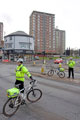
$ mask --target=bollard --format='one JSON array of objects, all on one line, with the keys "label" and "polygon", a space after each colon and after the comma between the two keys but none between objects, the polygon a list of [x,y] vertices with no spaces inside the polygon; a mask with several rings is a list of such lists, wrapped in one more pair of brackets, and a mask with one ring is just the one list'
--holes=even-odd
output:
[{"label": "bollard", "polygon": [[44,65],[42,65],[41,70],[41,74],[44,74]]},{"label": "bollard", "polygon": [[44,72],[44,68],[42,67],[41,69],[41,73],[43,73]]},{"label": "bollard", "polygon": [[44,59],[44,64],[46,64],[46,61]]},{"label": "bollard", "polygon": [[33,65],[35,65],[35,61],[34,60]]}]

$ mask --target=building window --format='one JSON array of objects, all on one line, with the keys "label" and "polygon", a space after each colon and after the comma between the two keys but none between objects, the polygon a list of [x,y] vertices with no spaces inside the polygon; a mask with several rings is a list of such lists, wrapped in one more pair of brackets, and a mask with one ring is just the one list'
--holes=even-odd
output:
[{"label": "building window", "polygon": [[12,48],[12,43],[6,43],[5,46],[5,48]]},{"label": "building window", "polygon": [[12,40],[12,36],[10,36],[10,40]]},{"label": "building window", "polygon": [[22,48],[30,49],[30,47],[31,43],[20,42],[19,44],[21,49]]},{"label": "building window", "polygon": [[7,39],[5,39],[5,42],[7,42]]}]

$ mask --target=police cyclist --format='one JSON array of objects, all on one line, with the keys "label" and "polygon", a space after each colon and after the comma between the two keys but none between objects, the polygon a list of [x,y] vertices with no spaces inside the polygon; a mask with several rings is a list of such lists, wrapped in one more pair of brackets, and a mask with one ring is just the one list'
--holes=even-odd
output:
[{"label": "police cyclist", "polygon": [[[19,58],[17,62],[18,66],[17,66],[15,71],[16,73],[16,80],[15,85],[19,85],[19,89],[21,89],[19,90],[24,89],[24,84],[25,76],[24,78],[25,74],[29,77],[28,78],[32,79],[30,80],[33,80],[32,77],[32,76],[28,70],[23,64],[23,59],[21,58]],[[21,91],[21,93],[24,93],[24,90]]]}]

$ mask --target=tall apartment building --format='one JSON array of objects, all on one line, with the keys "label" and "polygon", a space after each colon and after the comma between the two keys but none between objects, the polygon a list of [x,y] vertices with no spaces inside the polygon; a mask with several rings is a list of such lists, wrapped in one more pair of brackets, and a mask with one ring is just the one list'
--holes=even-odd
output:
[{"label": "tall apartment building", "polygon": [[4,23],[0,22],[0,48],[2,46],[3,36],[3,24]]},{"label": "tall apartment building", "polygon": [[51,54],[55,53],[55,15],[53,14],[45,13],[43,12],[33,11],[30,17],[30,35],[33,36],[34,40],[34,48],[36,53],[42,53],[44,50],[46,54]]},{"label": "tall apartment building", "polygon": [[56,47],[56,53],[59,54],[63,54],[65,51],[65,31],[63,30],[55,29],[55,39],[56,43],[55,41],[56,45],[55,43]]}]

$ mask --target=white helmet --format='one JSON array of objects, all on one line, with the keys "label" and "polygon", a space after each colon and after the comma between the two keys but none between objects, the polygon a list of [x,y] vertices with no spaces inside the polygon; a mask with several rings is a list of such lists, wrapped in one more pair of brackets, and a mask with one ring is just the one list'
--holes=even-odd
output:
[{"label": "white helmet", "polygon": [[23,63],[23,59],[21,58],[20,58],[16,61],[19,62]]}]

